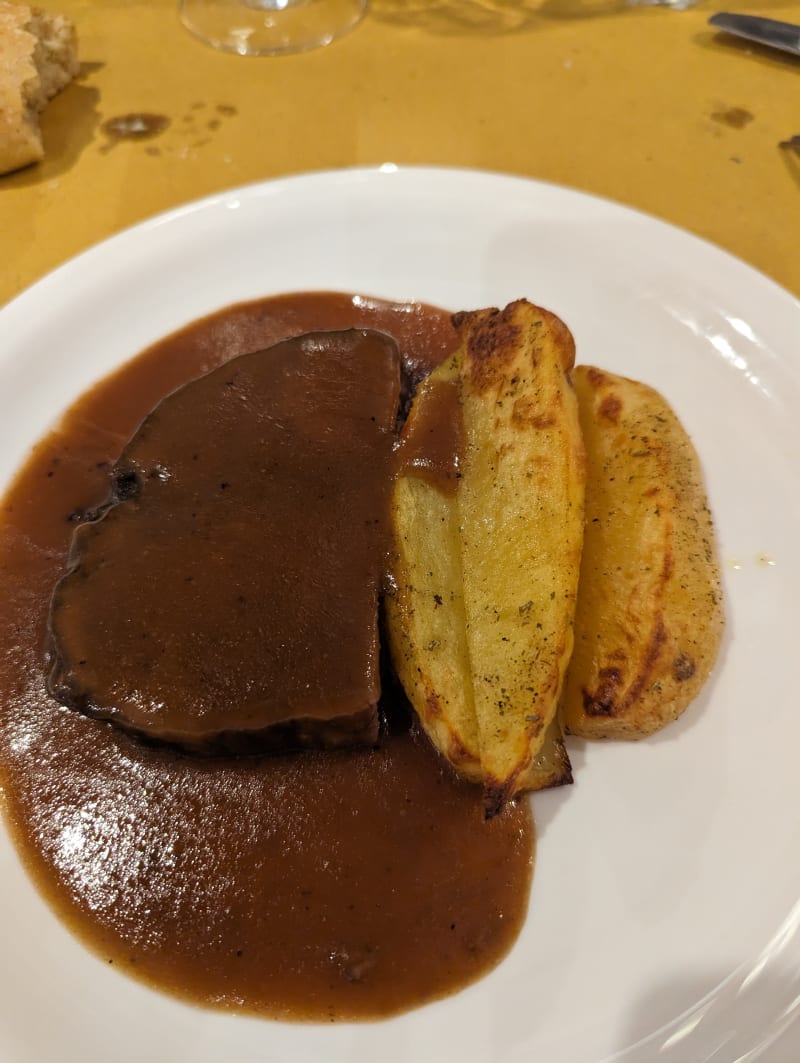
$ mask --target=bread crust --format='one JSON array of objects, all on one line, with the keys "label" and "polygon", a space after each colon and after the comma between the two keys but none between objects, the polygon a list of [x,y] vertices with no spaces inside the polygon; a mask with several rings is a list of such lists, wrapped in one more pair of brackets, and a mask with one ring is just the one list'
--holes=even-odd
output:
[{"label": "bread crust", "polygon": [[6,173],[39,161],[45,156],[39,125],[39,114],[47,104],[78,72],[76,31],[69,20],[26,5],[0,0],[0,173]]}]

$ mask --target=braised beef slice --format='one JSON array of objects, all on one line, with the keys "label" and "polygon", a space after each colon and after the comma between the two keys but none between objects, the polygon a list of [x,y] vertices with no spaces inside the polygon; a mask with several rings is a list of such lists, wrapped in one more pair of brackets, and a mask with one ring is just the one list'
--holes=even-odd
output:
[{"label": "braised beef slice", "polygon": [[146,418],[114,467],[110,498],[98,518],[76,528],[67,573],[56,586],[51,605],[51,691],[61,702],[147,737],[201,751],[371,744],[377,739],[379,682],[377,599],[386,564],[392,449],[400,386],[399,356],[393,341],[379,333],[349,330],[310,334],[231,361],[170,395]]}]

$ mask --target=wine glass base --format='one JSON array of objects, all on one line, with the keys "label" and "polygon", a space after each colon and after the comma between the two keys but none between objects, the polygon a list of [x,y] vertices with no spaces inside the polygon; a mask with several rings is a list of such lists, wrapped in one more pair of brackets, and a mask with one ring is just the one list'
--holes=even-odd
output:
[{"label": "wine glass base", "polygon": [[355,26],[365,14],[368,0],[253,0],[180,0],[180,14],[182,22],[193,35],[215,48],[245,56],[281,55],[302,52],[326,45]]}]

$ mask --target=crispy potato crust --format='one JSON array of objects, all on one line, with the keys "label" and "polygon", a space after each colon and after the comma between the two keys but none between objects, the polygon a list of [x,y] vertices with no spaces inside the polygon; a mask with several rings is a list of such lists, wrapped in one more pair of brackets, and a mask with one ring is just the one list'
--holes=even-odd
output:
[{"label": "crispy potato crust", "polygon": [[681,714],[703,685],[716,659],[723,628],[722,596],[714,533],[699,461],[688,435],[665,400],[652,387],[591,367],[579,366],[573,373],[589,467],[586,495],[586,527],[575,626],[575,646],[562,700],[562,720],[568,732],[587,738],[641,738],[660,729]]},{"label": "crispy potato crust", "polygon": [[395,571],[396,592],[387,602],[388,633],[395,668],[431,740],[463,776],[484,783],[486,815],[493,815],[516,793],[572,781],[556,708],[570,651],[582,538],[585,464],[574,395],[566,373],[574,359],[574,344],[566,326],[550,313],[521,300],[504,309],[455,315],[461,341],[458,351],[435,373],[415,401],[405,432],[412,432],[437,382],[457,382],[463,423],[463,451],[458,489],[447,493],[409,468],[399,476],[394,493]]},{"label": "crispy potato crust", "polygon": [[461,338],[465,449],[459,497],[465,611],[472,681],[488,815],[496,812],[506,800],[531,787],[537,759],[554,718],[573,641],[572,630],[582,543],[585,460],[575,397],[568,374],[574,360],[574,342],[566,326],[556,316],[523,300],[502,309],[462,314],[456,319]]}]

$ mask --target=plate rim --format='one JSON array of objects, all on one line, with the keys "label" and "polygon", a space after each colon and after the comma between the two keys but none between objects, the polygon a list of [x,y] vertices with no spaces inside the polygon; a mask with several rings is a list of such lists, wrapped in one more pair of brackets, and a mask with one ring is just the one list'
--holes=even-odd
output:
[{"label": "plate rim", "polygon": [[85,261],[106,252],[135,233],[141,233],[174,223],[185,217],[219,207],[232,198],[256,199],[267,190],[282,191],[284,187],[320,182],[392,179],[468,179],[497,181],[532,190],[541,189],[547,194],[562,194],[638,220],[661,227],[721,256],[751,274],[752,280],[771,288],[794,304],[794,310],[800,314],[800,298],[762,270],[713,241],[667,219],[606,196],[532,176],[464,166],[455,166],[383,163],[374,165],[358,165],[294,172],[232,186],[195,198],[146,216],[95,242],[51,268],[0,307],[0,320],[17,313],[34,291],[46,290],[63,271],[83,268]]}]

